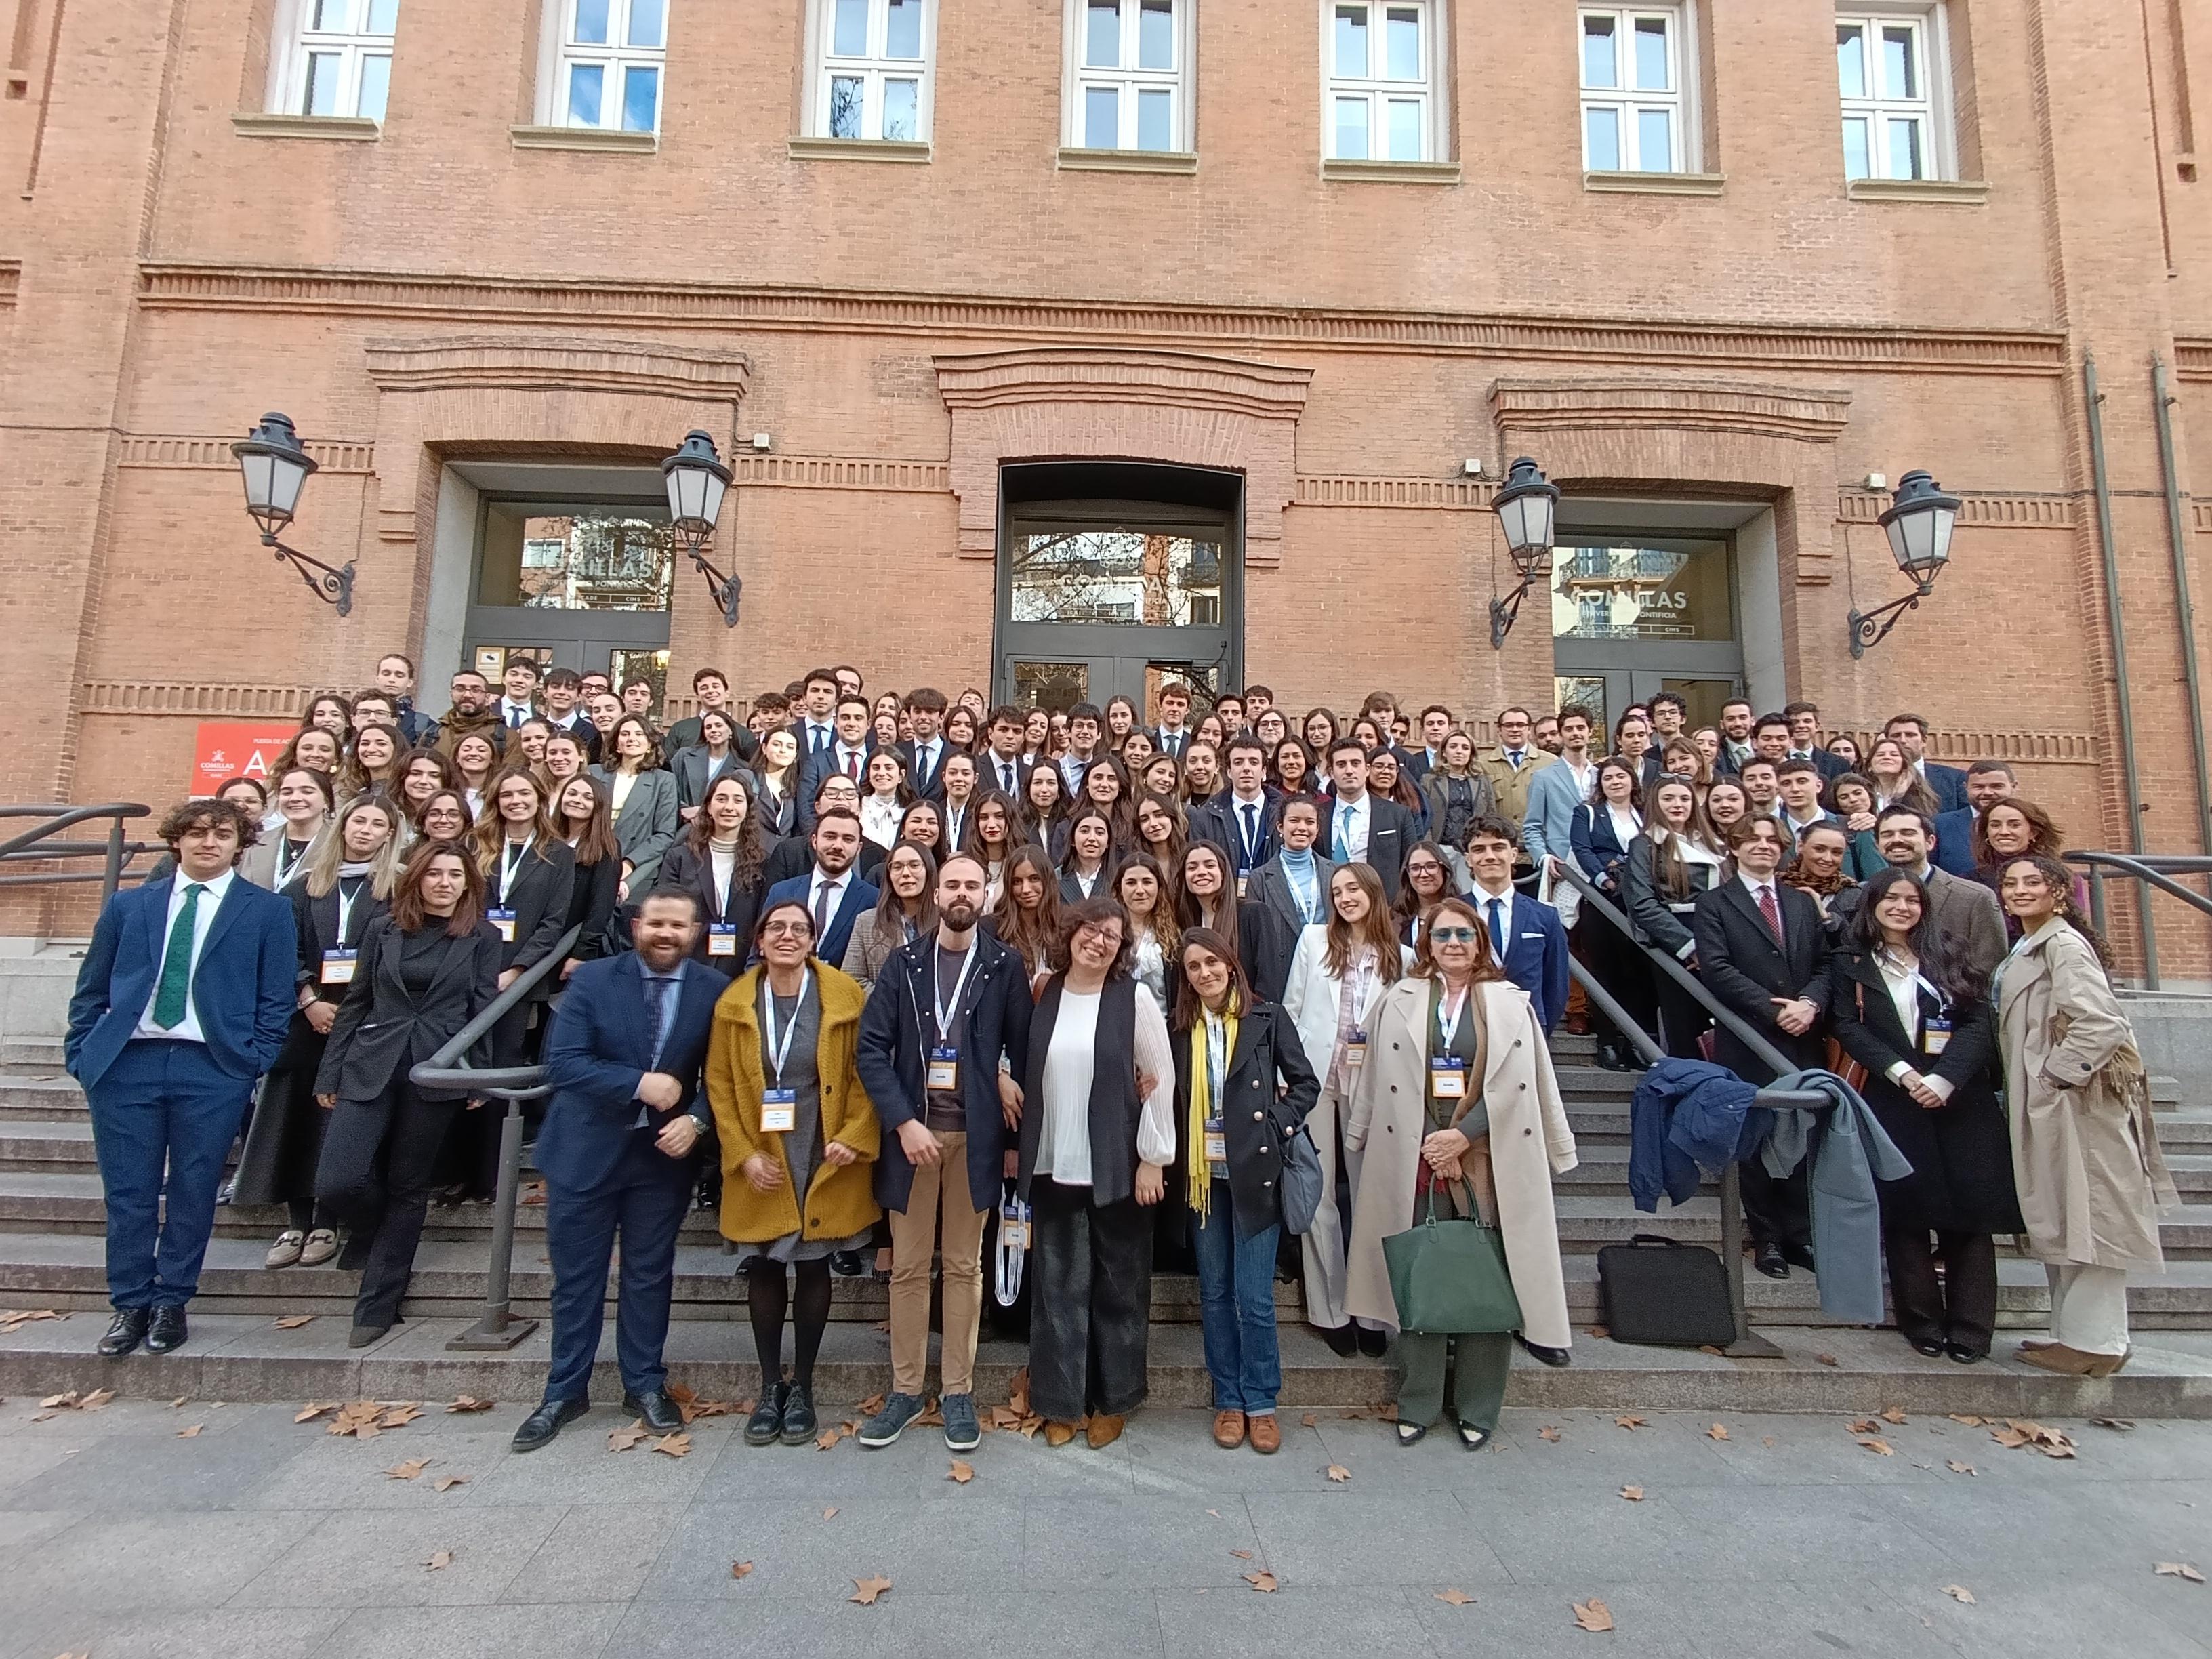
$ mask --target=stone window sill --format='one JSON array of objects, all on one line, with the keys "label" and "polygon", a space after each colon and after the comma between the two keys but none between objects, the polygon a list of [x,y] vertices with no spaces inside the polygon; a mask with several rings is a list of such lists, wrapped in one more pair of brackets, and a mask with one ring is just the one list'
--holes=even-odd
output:
[{"label": "stone window sill", "polygon": [[622,154],[652,154],[658,151],[658,134],[577,127],[526,125],[516,125],[509,130],[514,148]]},{"label": "stone window sill", "polygon": [[1323,159],[1321,175],[1326,179],[1436,185],[1456,185],[1462,182],[1462,167],[1455,162],[1425,162],[1344,159]]},{"label": "stone window sill", "polygon": [[1989,186],[1986,180],[1903,180],[1865,179],[1848,181],[1849,198],[1860,201],[1929,203],[1955,205],[1982,205],[1988,200]]},{"label": "stone window sill", "polygon": [[1726,175],[1719,173],[1701,173],[1610,171],[1586,171],[1583,182],[1587,191],[1603,193],[1638,193],[1716,197],[1723,194]]},{"label": "stone window sill", "polygon": [[377,142],[380,137],[382,124],[364,117],[325,117],[259,112],[234,114],[234,129],[239,135],[251,137],[362,142]]},{"label": "stone window sill", "polygon": [[795,160],[859,161],[881,163],[928,164],[933,157],[932,145],[926,142],[852,139],[794,136],[787,140],[787,155]]},{"label": "stone window sill", "polygon": [[1057,166],[1062,169],[1182,174],[1194,174],[1198,169],[1198,157],[1195,152],[1143,151],[1062,147],[1057,153]]}]

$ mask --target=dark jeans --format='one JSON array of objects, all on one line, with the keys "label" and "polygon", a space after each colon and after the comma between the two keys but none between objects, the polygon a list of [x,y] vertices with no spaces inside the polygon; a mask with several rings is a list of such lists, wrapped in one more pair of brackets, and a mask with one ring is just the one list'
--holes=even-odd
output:
[{"label": "dark jeans", "polygon": [[663,1356],[669,1319],[676,1244],[689,1205],[696,1166],[693,1158],[672,1158],[655,1149],[652,1129],[632,1130],[623,1159],[603,1185],[588,1190],[571,1189],[547,1179],[546,1244],[554,1283],[551,1298],[551,1357],[544,1397],[546,1401],[586,1400],[604,1322],[604,1298],[618,1232],[621,1253],[616,1352],[625,1392],[641,1395],[665,1389],[666,1371]]},{"label": "dark jeans", "polygon": [[1197,1264],[1205,1358],[1211,1380],[1214,1408],[1265,1416],[1275,1411],[1282,1382],[1273,1292],[1273,1269],[1280,1223],[1273,1223],[1248,1237],[1238,1232],[1230,1182],[1218,1179],[1212,1182],[1209,1212],[1203,1224],[1194,1213],[1189,1231]]},{"label": "dark jeans", "polygon": [[213,1228],[216,1194],[228,1155],[243,1120],[253,1084],[221,1072],[203,1043],[168,1039],[140,1039],[128,1042],[104,1075],[87,1091],[106,1212],[106,1264],[112,1303],[117,1310],[185,1306],[193,1295]]},{"label": "dark jeans", "polygon": [[[1987,1354],[1992,1341],[1999,1282],[1994,1238],[1985,1232],[1944,1232],[1931,1235],[1927,1229],[1885,1226],[1883,1234],[1895,1321],[1899,1332],[1911,1341],[1950,1341],[1978,1354]],[[1940,1251],[1945,1271],[1939,1282],[1934,1263]]]},{"label": "dark jeans", "polygon": [[1048,1419],[1073,1424],[1091,1412],[1124,1415],[1146,1399],[1153,1220],[1132,1198],[1103,1207],[1092,1205],[1091,1188],[1061,1186],[1039,1176],[1031,1183],[1035,1243],[1029,1270],[1035,1283],[1030,1335],[1031,1401],[1034,1411]]},{"label": "dark jeans", "polygon": [[386,1328],[394,1322],[410,1275],[441,1147],[462,1103],[459,1100],[428,1100],[397,1071],[392,1081],[372,1100],[339,1099],[325,1127],[315,1196],[323,1211],[351,1229],[349,1254],[357,1254],[364,1263],[353,1322],[359,1326]]}]

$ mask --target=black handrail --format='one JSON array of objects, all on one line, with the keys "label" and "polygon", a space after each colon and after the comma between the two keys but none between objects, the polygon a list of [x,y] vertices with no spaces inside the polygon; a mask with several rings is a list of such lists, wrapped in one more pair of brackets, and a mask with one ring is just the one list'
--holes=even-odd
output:
[{"label": "black handrail", "polygon": [[[0,818],[40,817],[46,822],[0,842],[0,862],[104,855],[104,868],[97,876],[89,872],[50,872],[35,874],[0,875],[0,887],[58,884],[98,879],[102,883],[102,902],[117,891],[127,860],[146,848],[141,844],[126,844],[122,835],[125,820],[151,816],[151,808],[140,803],[111,803],[73,807],[33,804],[0,805]],[[60,842],[40,846],[58,833],[81,823],[101,818],[110,821],[106,839],[101,843]]]},{"label": "black handrail", "polygon": [[[2128,854],[2087,849],[2063,853],[2064,860],[2086,871],[2090,891],[2092,926],[2101,934],[2106,933],[2106,868],[2122,877],[2185,902],[2206,916],[2212,916],[2212,900],[2171,878],[2175,874],[2212,873],[2212,857],[2195,855]],[[2161,988],[2156,934],[2147,893],[2139,916],[2144,955],[2144,988],[2155,992]]]}]

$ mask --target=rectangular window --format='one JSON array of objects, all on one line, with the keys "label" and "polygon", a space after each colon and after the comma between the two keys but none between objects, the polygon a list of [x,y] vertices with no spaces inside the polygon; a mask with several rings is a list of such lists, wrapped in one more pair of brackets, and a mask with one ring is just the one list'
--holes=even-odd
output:
[{"label": "rectangular window", "polygon": [[657,134],[660,119],[668,0],[556,0],[562,20],[554,103],[556,124],[568,126]]},{"label": "rectangular window", "polygon": [[1948,146],[1939,100],[1948,86],[1940,11],[1889,15],[1838,15],[1835,31],[1846,179],[1913,180],[1949,176],[1944,160]]},{"label": "rectangular window", "polygon": [[1189,71],[1192,0],[1073,0],[1066,143],[1083,149],[1185,152],[1193,147]]},{"label": "rectangular window", "polygon": [[1434,112],[1440,106],[1434,65],[1437,56],[1432,34],[1433,0],[1327,0],[1325,8],[1326,140],[1328,160],[1416,161],[1435,161],[1443,147],[1436,138]]},{"label": "rectangular window", "polygon": [[300,0],[296,33],[288,47],[290,64],[283,107],[293,113],[312,116],[362,118],[381,122],[386,115],[399,0]]},{"label": "rectangular window", "polygon": [[1632,9],[1585,8],[1579,13],[1581,87],[1585,169],[1595,172],[1687,172],[1691,143],[1687,21],[1683,7],[1664,6]]},{"label": "rectangular window", "polygon": [[819,0],[814,136],[844,139],[917,142],[927,140],[930,107],[930,43],[934,36],[928,0]]}]

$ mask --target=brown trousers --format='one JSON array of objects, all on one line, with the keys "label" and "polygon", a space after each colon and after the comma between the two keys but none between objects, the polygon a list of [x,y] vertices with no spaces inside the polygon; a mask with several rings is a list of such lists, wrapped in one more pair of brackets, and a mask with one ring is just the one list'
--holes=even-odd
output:
[{"label": "brown trousers", "polygon": [[944,1280],[941,1354],[942,1394],[971,1394],[981,1304],[981,1246],[986,1215],[970,1200],[964,1132],[941,1133],[942,1158],[935,1166],[916,1168],[906,1211],[890,1212],[893,1258],[890,1289],[890,1330],[895,1392],[922,1395],[927,1365],[933,1255],[941,1255]]}]

